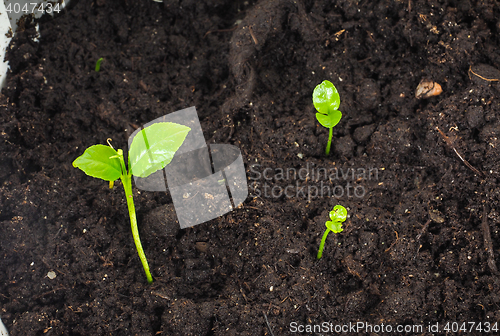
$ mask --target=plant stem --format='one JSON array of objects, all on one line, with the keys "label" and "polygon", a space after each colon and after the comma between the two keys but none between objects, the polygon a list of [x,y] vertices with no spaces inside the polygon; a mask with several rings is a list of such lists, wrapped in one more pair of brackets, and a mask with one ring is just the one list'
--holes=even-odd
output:
[{"label": "plant stem", "polygon": [[325,231],[320,244],[317,256],[318,261],[322,256],[323,251],[326,239],[328,235],[328,234],[331,230],[327,228],[326,231]]},{"label": "plant stem", "polygon": [[331,128],[329,128],[329,137],[325,153],[327,157],[329,155],[330,151],[331,144],[333,132],[333,127]]},{"label": "plant stem", "polygon": [[[120,178],[122,182],[125,192],[129,214],[132,232],[134,241],[147,278],[148,283],[152,283],[153,279],[149,269],[149,267],[141,242],[139,234],[134,203],[133,198],[131,177],[131,173],[124,173]],[[123,156],[120,160],[123,161]]]}]

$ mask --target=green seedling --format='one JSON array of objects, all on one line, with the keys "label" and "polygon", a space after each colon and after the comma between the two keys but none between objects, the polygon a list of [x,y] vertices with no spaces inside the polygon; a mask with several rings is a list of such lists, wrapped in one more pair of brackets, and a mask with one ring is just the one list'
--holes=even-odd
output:
[{"label": "green seedling", "polygon": [[327,228],[324,233],[318,250],[317,259],[319,260],[322,256],[323,251],[325,243],[327,237],[329,232],[332,231],[335,233],[339,233],[343,231],[342,224],[347,218],[347,210],[341,205],[336,205],[333,209],[329,214],[331,221],[327,221],[325,224]]},{"label": "green seedling", "polygon": [[95,72],[99,72],[100,70],[100,68],[102,61],[105,59],[101,58],[97,60],[95,68]]},{"label": "green seedling", "polygon": [[328,157],[330,150],[333,132],[333,127],[337,125],[341,119],[342,115],[341,111],[338,110],[340,103],[340,96],[335,86],[331,82],[324,80],[321,84],[317,85],[313,92],[313,103],[315,108],[318,112],[316,114],[316,118],[321,125],[329,129],[329,137],[325,153]]},{"label": "green seedling", "polygon": [[163,168],[171,162],[175,153],[183,143],[190,129],[186,126],[169,122],[163,122],[154,124],[140,131],[134,138],[130,147],[128,157],[128,171],[124,159],[124,155],[121,149],[115,150],[108,141],[108,146],[98,144],[87,148],[84,153],[73,162],[73,166],[82,170],[86,174],[109,182],[110,189],[117,178],[121,180],[124,188],[132,231],[134,241],[147,278],[148,283],[152,283],[153,279],[149,270],[149,266],[140,240],[132,191],[132,175],[140,177],[146,177]]}]

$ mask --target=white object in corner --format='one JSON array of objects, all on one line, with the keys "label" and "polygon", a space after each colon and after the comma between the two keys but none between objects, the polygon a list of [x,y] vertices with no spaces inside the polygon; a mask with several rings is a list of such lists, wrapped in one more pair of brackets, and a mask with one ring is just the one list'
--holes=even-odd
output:
[{"label": "white object in corner", "polygon": [[[8,63],[4,61],[6,50],[12,38],[13,34],[4,1],[0,1],[0,88],[4,88],[6,81],[6,75],[8,68]],[[0,320],[0,335],[3,336],[2,331],[2,327],[3,325]]]},{"label": "white object in corner", "polygon": [[[5,86],[6,77],[8,68],[8,64],[4,60],[6,49],[8,46],[12,37],[7,37],[6,35],[12,36],[12,33],[9,34],[9,30],[11,33],[11,28],[9,19],[7,15],[6,9],[3,1],[0,1],[0,57],[0,88]],[[8,332],[0,317],[0,336],[9,336]]]},{"label": "white object in corner", "polygon": [[[0,89],[5,87],[7,74],[9,67],[8,62],[4,62],[6,51],[12,38],[16,31],[17,27],[16,22],[21,16],[32,13],[38,18],[42,16],[42,10],[44,10],[48,13],[62,10],[66,6],[70,3],[70,0],[62,0],[61,3],[50,0],[15,0],[17,1],[0,0]],[[6,2],[9,7],[9,12],[7,12]],[[57,5],[57,9],[52,7]],[[38,42],[36,38],[33,41]],[[4,336],[1,333],[0,336]]]},{"label": "white object in corner", "polygon": [[8,332],[6,328],[2,322],[0,317],[0,336],[9,336]]}]

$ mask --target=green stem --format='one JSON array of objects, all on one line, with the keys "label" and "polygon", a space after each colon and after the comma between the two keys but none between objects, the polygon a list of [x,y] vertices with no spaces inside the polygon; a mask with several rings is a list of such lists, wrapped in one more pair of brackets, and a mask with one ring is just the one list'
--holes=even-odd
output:
[{"label": "green stem", "polygon": [[95,72],[99,72],[100,71],[100,67],[103,60],[103,58],[101,58],[97,60],[95,68]]},{"label": "green stem", "polygon": [[331,144],[333,132],[333,127],[331,128],[329,128],[329,137],[325,153],[327,157],[329,155],[330,151]]},{"label": "green stem", "polygon": [[318,261],[322,256],[323,251],[326,239],[328,235],[328,234],[331,230],[327,228],[326,231],[325,231],[320,244],[317,256]]},{"label": "green stem", "polygon": [[120,161],[122,168],[122,174],[120,178],[122,182],[124,189],[126,197],[129,215],[133,237],[139,257],[142,263],[147,279],[148,283],[152,283],[153,279],[149,269],[149,266],[142,246],[139,234],[134,203],[133,198],[131,177],[131,173],[126,172],[125,164],[123,158],[123,154],[119,152],[120,157]]}]

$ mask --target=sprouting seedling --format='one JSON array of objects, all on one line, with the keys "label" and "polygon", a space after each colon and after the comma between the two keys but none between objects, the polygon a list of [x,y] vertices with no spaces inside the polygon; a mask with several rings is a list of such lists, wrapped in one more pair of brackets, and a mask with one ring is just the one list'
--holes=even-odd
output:
[{"label": "sprouting seedling", "polygon": [[327,228],[324,233],[318,250],[317,259],[319,260],[322,256],[323,251],[325,243],[327,237],[329,232],[332,231],[335,233],[339,233],[343,231],[342,224],[347,218],[347,210],[341,205],[336,205],[333,209],[329,214],[331,221],[327,221],[325,224]]},{"label": "sprouting seedling", "polygon": [[115,180],[120,179],[123,185],[126,197],[133,238],[149,284],[153,279],[149,270],[149,266],[140,240],[132,191],[132,175],[140,177],[146,177],[163,168],[171,162],[175,153],[183,143],[190,129],[186,126],[169,122],[162,122],[154,124],[143,129],[134,137],[129,149],[128,160],[128,171],[125,163],[122,149],[115,150],[108,141],[108,146],[98,144],[87,148],[84,153],[73,162],[73,166],[80,169],[90,176],[108,181],[111,189]]},{"label": "sprouting seedling", "polygon": [[340,96],[335,86],[330,81],[324,80],[321,84],[317,85],[313,92],[313,102],[314,106],[318,112],[316,114],[316,118],[321,125],[329,129],[329,137],[325,153],[328,157],[330,150],[333,132],[333,127],[337,125],[342,117],[342,113],[338,110],[340,103]]},{"label": "sprouting seedling", "polygon": [[104,60],[103,58],[99,58],[96,63],[95,68],[95,72],[99,72],[100,71],[100,67],[103,60]]}]

